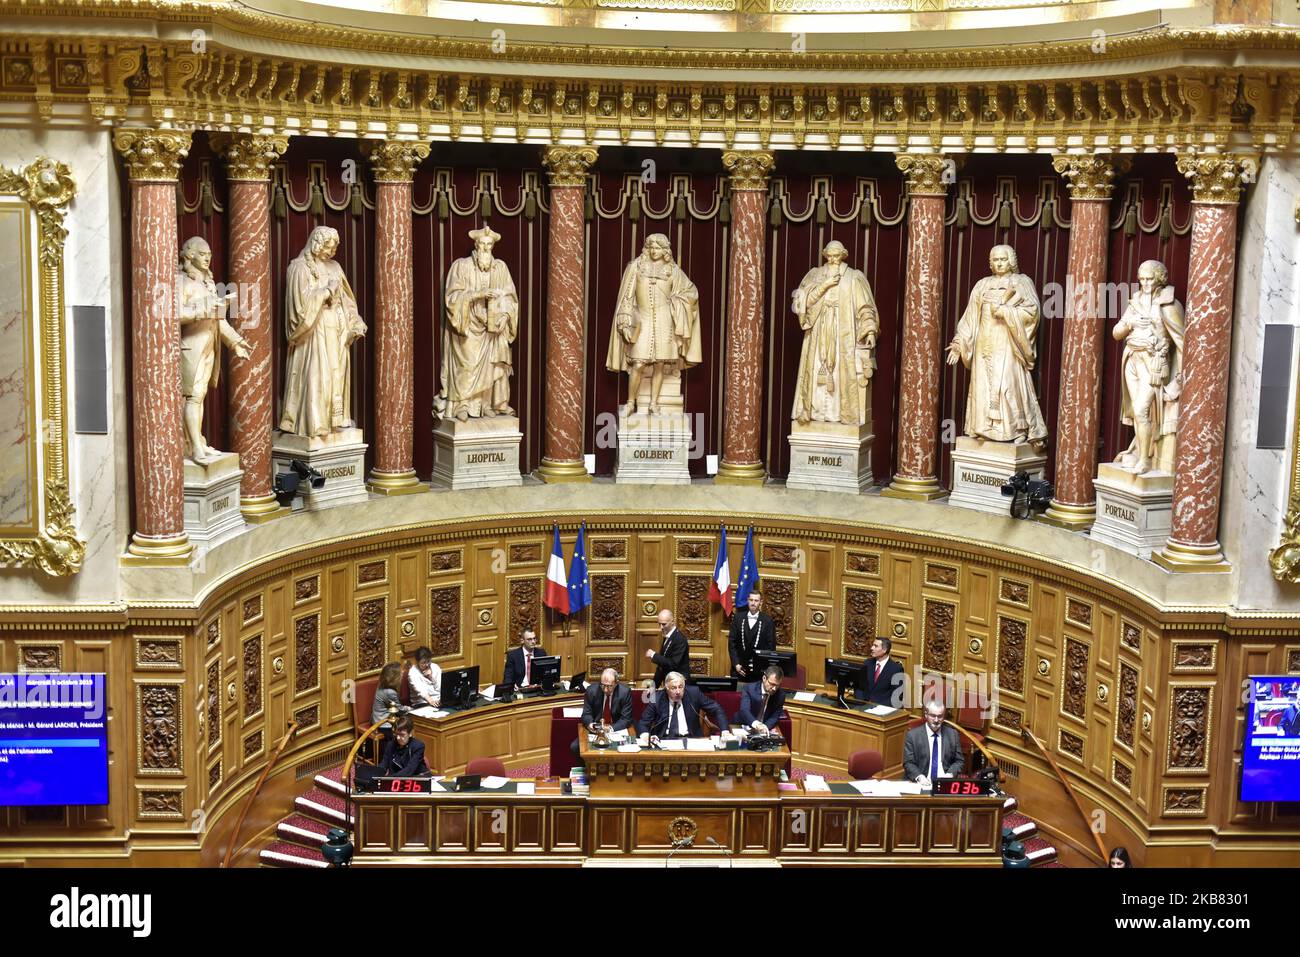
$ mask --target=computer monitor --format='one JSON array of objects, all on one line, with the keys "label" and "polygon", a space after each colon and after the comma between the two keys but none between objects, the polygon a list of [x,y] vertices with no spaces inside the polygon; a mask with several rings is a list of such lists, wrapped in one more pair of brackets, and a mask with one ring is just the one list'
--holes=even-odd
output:
[{"label": "computer monitor", "polygon": [[570,680],[569,687],[569,692],[581,692],[585,690],[587,673],[582,671],[574,674]]},{"label": "computer monitor", "polygon": [[532,659],[531,668],[531,677],[534,683],[540,686],[544,694],[553,694],[560,680],[561,660],[560,656],[537,656]]},{"label": "computer monitor", "polygon": [[442,676],[441,695],[441,705],[445,708],[468,708],[478,693],[479,681],[479,665],[466,668],[444,671]]},{"label": "computer monitor", "polygon": [[511,683],[500,682],[495,685],[494,692],[494,700],[503,701],[508,701],[512,699],[515,689],[515,685]]},{"label": "computer monitor", "polygon": [[757,679],[770,666],[775,665],[781,668],[783,675],[787,678],[793,678],[797,672],[797,653],[774,650],[757,650],[754,655],[755,675]]},{"label": "computer monitor", "polygon": [[848,708],[849,704],[845,696],[848,688],[857,686],[862,671],[863,663],[839,659],[827,658],[825,662],[825,684],[835,684],[837,688],[837,702],[840,707]]},{"label": "computer monitor", "polygon": [[703,692],[711,694],[717,692],[736,692],[738,684],[738,679],[734,677],[720,676],[694,676],[688,679],[688,684],[693,685]]}]

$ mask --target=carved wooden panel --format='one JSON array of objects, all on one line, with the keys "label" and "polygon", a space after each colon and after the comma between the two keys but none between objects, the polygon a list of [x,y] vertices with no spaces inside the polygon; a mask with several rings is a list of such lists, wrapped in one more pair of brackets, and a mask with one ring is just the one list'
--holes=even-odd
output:
[{"label": "carved wooden panel", "polygon": [[244,738],[243,745],[243,759],[247,761],[259,755],[263,749],[263,731],[259,729]]},{"label": "carved wooden panel", "polygon": [[1289,649],[1287,653],[1287,662],[1286,669],[1288,674],[1293,674],[1300,673],[1300,649]]},{"label": "carved wooden panel", "polygon": [[959,580],[958,568],[952,566],[926,562],[925,567],[925,583],[943,587],[956,588]]},{"label": "carved wooden panel", "polygon": [[1067,598],[1065,616],[1067,620],[1082,627],[1090,628],[1092,620],[1092,605],[1072,598]]},{"label": "carved wooden panel", "polygon": [[1217,663],[1216,643],[1182,642],[1174,641],[1172,647],[1173,671],[1182,673],[1193,672],[1215,672]]},{"label": "carved wooden panel", "polygon": [[294,597],[295,603],[299,603],[309,601],[319,596],[319,575],[314,575],[298,580],[295,584]]},{"label": "carved wooden panel", "polygon": [[711,607],[708,597],[710,579],[709,575],[676,574],[675,579],[675,614],[677,626],[692,642],[708,642],[710,638],[709,624]]},{"label": "carved wooden panel", "polygon": [[1212,687],[1176,685],[1171,688],[1167,757],[1167,773],[1202,773],[1207,771],[1212,717]]},{"label": "carved wooden panel", "polygon": [[298,618],[295,624],[295,669],[294,688],[295,694],[311,690],[319,686],[320,632],[320,621],[318,613]]},{"label": "carved wooden panel", "polygon": [[1018,694],[1024,694],[1028,623],[1016,618],[998,615],[998,643],[997,654],[998,684],[1001,689]]},{"label": "carved wooden panel", "polygon": [[590,547],[590,560],[595,561],[623,561],[627,559],[628,542],[626,538],[608,539],[596,538],[591,540]]},{"label": "carved wooden panel", "polygon": [[209,663],[206,674],[206,705],[207,735],[209,750],[219,744],[221,740],[222,728],[221,716],[222,712],[221,665],[220,660],[216,659]]},{"label": "carved wooden panel", "polygon": [[363,676],[380,670],[388,660],[387,645],[387,599],[384,595],[357,602],[357,651],[358,675]]},{"label": "carved wooden panel", "polygon": [[137,688],[137,765],[141,775],[183,775],[183,769],[181,684],[139,684]]},{"label": "carved wooden panel", "polygon": [[710,562],[714,560],[713,552],[714,544],[711,540],[703,539],[678,539],[676,543],[676,559],[682,561],[695,561]]},{"label": "carved wooden panel", "polygon": [[508,552],[508,565],[512,567],[522,565],[536,564],[541,562],[544,548],[540,542],[510,544]]},{"label": "carved wooden panel", "polygon": [[763,596],[763,611],[773,617],[778,645],[783,646],[793,645],[796,639],[796,581],[792,579],[766,577],[761,580],[760,590]]},{"label": "carved wooden panel", "polygon": [[1082,761],[1084,757],[1084,742],[1082,738],[1076,735],[1062,729],[1059,733],[1059,750],[1064,753],[1077,758]]},{"label": "carved wooden panel", "polygon": [[458,584],[429,589],[429,646],[435,658],[461,654],[461,606],[462,586]]},{"label": "carved wooden panel", "polygon": [[1141,637],[1142,633],[1140,627],[1126,620],[1121,620],[1121,641],[1124,646],[1135,652],[1141,653]]},{"label": "carved wooden panel", "polygon": [[1132,769],[1117,759],[1113,760],[1112,777],[1115,783],[1127,791],[1131,792],[1132,788]]},{"label": "carved wooden panel", "polygon": [[1023,714],[1019,711],[1000,704],[992,723],[1017,733],[1021,731],[1023,720]]},{"label": "carved wooden panel", "polygon": [[242,624],[247,625],[254,623],[262,618],[263,610],[262,595],[256,594],[245,599],[242,606]]},{"label": "carved wooden panel", "polygon": [[463,560],[461,548],[450,549],[430,552],[429,557],[429,574],[434,575],[456,570],[460,570],[463,566]]},{"label": "carved wooden panel", "polygon": [[318,726],[320,722],[320,708],[316,703],[294,711],[294,720],[297,721],[301,729],[305,730]]},{"label": "carved wooden panel", "polygon": [[1116,706],[1115,741],[1131,750],[1134,748],[1139,692],[1139,671],[1127,663],[1120,662],[1119,694]]},{"label": "carved wooden panel", "polygon": [[877,635],[877,619],[879,596],[879,589],[845,585],[844,590],[842,645],[842,654],[865,657],[869,655],[871,643]]},{"label": "carved wooden panel", "polygon": [[952,603],[926,599],[924,605],[924,630],[923,667],[929,671],[952,673],[954,666],[955,634],[955,607]]},{"label": "carved wooden panel", "polygon": [[1067,638],[1065,642],[1064,665],[1062,671],[1061,712],[1082,720],[1086,718],[1088,668],[1089,658],[1089,647],[1079,640]]},{"label": "carved wooden panel", "polygon": [[760,564],[793,565],[799,550],[798,546],[791,544],[763,544],[760,550]]},{"label": "carved wooden panel", "polygon": [[1008,578],[1001,578],[1000,583],[1000,590],[999,595],[1001,600],[1007,602],[1027,607],[1029,606],[1030,587],[1028,583]]},{"label": "carved wooden panel", "polygon": [[177,788],[165,789],[142,789],[138,791],[137,817],[144,819],[162,819],[183,820],[183,789]]},{"label": "carved wooden panel", "polygon": [[587,680],[592,683],[598,682],[600,673],[607,668],[614,668],[619,674],[621,678],[624,674],[625,655],[611,655],[595,656],[589,655],[587,659]]},{"label": "carved wooden panel", "polygon": [[208,776],[208,787],[209,793],[215,791],[222,781],[222,763],[219,758],[209,769]]},{"label": "carved wooden panel", "polygon": [[1206,793],[1206,787],[1171,787],[1165,786],[1163,793],[1163,799],[1162,803],[1164,816],[1204,816],[1206,809],[1205,803]]},{"label": "carved wooden panel", "polygon": [[209,621],[206,629],[207,635],[206,650],[209,650],[220,641],[221,633],[220,618],[216,617]]},{"label": "carved wooden panel", "polygon": [[58,644],[45,645],[37,644],[20,644],[19,670],[23,672],[62,672],[62,646]]},{"label": "carved wooden panel", "polygon": [[509,579],[508,627],[507,646],[518,645],[523,629],[530,629],[540,634],[542,615],[542,578],[538,576]]},{"label": "carved wooden panel", "polygon": [[183,642],[181,638],[168,638],[153,636],[135,636],[135,667],[144,670],[180,670],[182,666],[182,646]]},{"label": "carved wooden panel", "polygon": [[612,573],[598,574],[592,573],[589,577],[592,590],[592,601],[590,613],[590,641],[595,642],[615,642],[622,643],[626,641],[627,603],[627,575],[623,573]]},{"label": "carved wooden panel", "polygon": [[365,563],[358,566],[357,571],[357,580],[358,586],[362,586],[387,581],[387,560],[379,560]]},{"label": "carved wooden panel", "polygon": [[710,675],[710,659],[703,657],[690,656],[689,661],[689,671],[692,676],[700,675],[705,676]]},{"label": "carved wooden panel", "polygon": [[847,551],[845,555],[845,565],[844,569],[846,573],[868,575],[875,576],[879,574],[879,555],[861,552]]},{"label": "carved wooden panel", "polygon": [[259,634],[246,639],[242,645],[243,685],[244,695],[243,718],[247,720],[260,714],[263,709],[262,686],[263,673],[262,668],[262,636]]}]

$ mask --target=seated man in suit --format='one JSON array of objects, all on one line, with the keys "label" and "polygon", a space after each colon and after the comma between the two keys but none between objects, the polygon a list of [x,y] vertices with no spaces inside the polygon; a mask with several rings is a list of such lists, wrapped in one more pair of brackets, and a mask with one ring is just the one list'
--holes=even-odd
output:
[{"label": "seated man in suit", "polygon": [[413,736],[413,721],[409,715],[400,715],[393,723],[393,737],[386,743],[379,765],[356,765],[356,779],[358,786],[368,785],[375,777],[413,777],[426,776],[431,773],[425,761],[425,744]]},{"label": "seated man in suit", "polygon": [[678,672],[671,672],[666,677],[663,689],[656,693],[642,714],[639,732],[649,734],[651,742],[657,743],[660,738],[700,737],[705,734],[701,726],[701,714],[706,715],[720,730],[728,727],[726,716],[717,702],[694,687],[687,687],[684,675]]},{"label": "seated man in suit", "polygon": [[654,662],[657,666],[654,678],[654,687],[660,687],[666,680],[667,675],[672,672],[689,673],[689,643],[687,637],[676,628],[673,612],[667,608],[658,613],[658,621],[662,637],[662,648],[657,654],[652,648],[647,650],[646,657]]},{"label": "seated man in suit", "polygon": [[905,779],[928,787],[936,777],[953,776],[962,772],[965,766],[959,735],[955,729],[944,725],[946,709],[940,701],[930,701],[925,706],[925,724],[909,730],[905,737],[903,758]]},{"label": "seated man in suit", "polygon": [[1300,736],[1300,685],[1296,686],[1292,702],[1285,710],[1279,724],[1281,735],[1289,737],[1295,737]]},{"label": "seated man in suit", "polygon": [[502,684],[512,687],[533,687],[531,670],[533,658],[547,654],[545,649],[537,645],[537,639],[534,631],[526,628],[522,633],[519,647],[512,649],[507,653],[505,669]]},{"label": "seated man in suit", "polygon": [[906,703],[903,699],[901,689],[906,680],[902,665],[889,657],[893,642],[888,637],[876,637],[871,644],[869,661],[865,662],[859,676],[858,697],[875,705],[897,708],[903,707]]},{"label": "seated man in suit", "polygon": [[762,594],[755,590],[750,593],[747,608],[737,608],[732,617],[729,635],[729,653],[733,675],[752,681],[755,668],[754,655],[756,651],[774,651],[776,647],[775,621],[762,611]]},{"label": "seated man in suit", "polygon": [[782,669],[774,665],[765,669],[760,680],[744,686],[741,696],[741,703],[734,723],[760,733],[780,733],[778,725],[783,711],[785,692],[781,687],[784,676]]},{"label": "seated man in suit", "polygon": [[[580,723],[583,729],[579,734],[589,731],[597,724],[613,731],[621,731],[633,725],[631,689],[619,682],[617,672],[611,667],[601,672],[599,683],[590,685],[586,690]],[[574,756],[580,760],[579,737],[574,740],[572,748]]]}]

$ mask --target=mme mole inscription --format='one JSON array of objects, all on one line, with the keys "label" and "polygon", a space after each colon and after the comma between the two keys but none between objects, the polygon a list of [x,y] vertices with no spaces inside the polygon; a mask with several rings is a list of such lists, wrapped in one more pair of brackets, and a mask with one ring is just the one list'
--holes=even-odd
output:
[{"label": "mme mole inscription", "polygon": [[813,455],[807,455],[807,464],[810,466],[818,466],[838,468],[843,468],[843,456]]}]

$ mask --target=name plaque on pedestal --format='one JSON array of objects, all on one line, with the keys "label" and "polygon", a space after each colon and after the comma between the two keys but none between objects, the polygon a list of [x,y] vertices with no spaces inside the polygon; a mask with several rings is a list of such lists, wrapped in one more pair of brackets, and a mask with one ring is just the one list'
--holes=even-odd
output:
[{"label": "name plaque on pedestal", "polygon": [[519,461],[519,452],[522,435],[517,416],[498,415],[460,421],[454,418],[441,418],[434,430],[434,461],[430,483],[434,488],[465,489],[517,486],[522,485]]},{"label": "name plaque on pedestal", "polygon": [[663,411],[652,414],[639,411],[629,415],[624,404],[619,410],[618,431],[618,457],[615,473],[616,484],[690,484],[689,461],[692,434],[689,415],[667,406]]},{"label": "name plaque on pedestal", "polygon": [[183,510],[185,531],[190,541],[197,547],[211,547],[234,536],[247,527],[240,506],[240,487],[243,471],[239,466],[239,455],[227,451],[207,464],[198,464],[189,459],[184,460]]},{"label": "name plaque on pedestal", "polygon": [[1009,516],[1012,497],[1002,495],[1001,488],[1016,472],[1024,471],[1033,479],[1043,479],[1047,455],[1036,451],[1027,443],[996,442],[969,436],[960,436],[952,453],[953,469],[952,491],[949,500],[950,505]]},{"label": "name plaque on pedestal", "polygon": [[806,425],[795,422],[789,437],[790,453],[790,467],[786,482],[786,487],[815,490],[836,490],[859,494],[873,485],[870,457],[873,436],[870,425],[854,425],[812,421]]},{"label": "name plaque on pedestal", "polygon": [[360,429],[353,428],[339,431],[324,438],[311,438],[279,432],[273,433],[273,466],[275,474],[291,471],[290,462],[296,459],[305,463],[325,478],[324,486],[313,490],[308,481],[301,478],[299,486],[300,495],[295,501],[295,506],[308,510],[315,510],[369,500],[369,494],[365,486],[365,454],[367,447]]},{"label": "name plaque on pedestal", "polygon": [[1165,544],[1171,529],[1174,475],[1166,472],[1149,472],[1140,476],[1115,464],[1100,464],[1094,484],[1096,492],[1096,519],[1089,532],[1093,539],[1146,559],[1152,552]]}]

